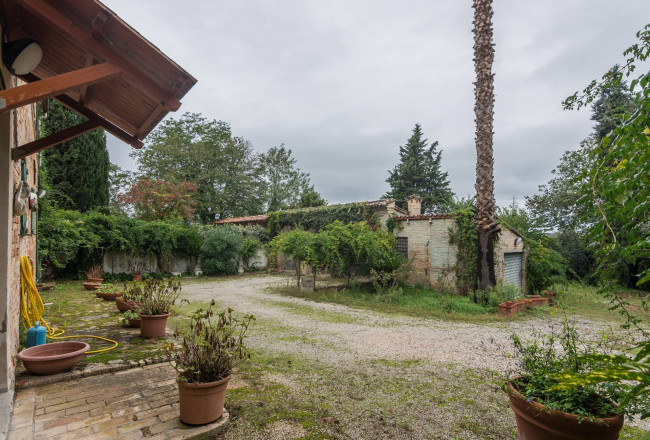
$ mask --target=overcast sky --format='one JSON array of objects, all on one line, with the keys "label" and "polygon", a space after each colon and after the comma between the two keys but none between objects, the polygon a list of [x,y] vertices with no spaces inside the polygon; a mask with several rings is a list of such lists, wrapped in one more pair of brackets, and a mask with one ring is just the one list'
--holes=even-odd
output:
[{"label": "overcast sky", "polygon": [[[429,141],[437,140],[443,152],[442,167],[449,173],[452,189],[460,197],[474,194],[475,172],[472,9],[470,0],[277,0],[273,1],[223,0],[102,0],[112,10],[199,80],[173,118],[190,111],[230,123],[234,134],[250,140],[259,152],[283,143],[293,151],[301,170],[309,172],[316,188],[330,203],[378,199],[389,189],[385,179],[398,161],[398,147],[406,142],[415,123],[420,123]],[[575,149],[591,130],[590,111],[562,111],[561,100],[603,74],[612,65],[623,61],[622,51],[635,41],[635,33],[650,21],[648,0],[494,0],[495,86],[495,192],[499,205],[536,193],[538,185],[545,183],[564,150]],[[110,160],[127,169],[136,168],[128,155],[130,147],[109,135]]]}]

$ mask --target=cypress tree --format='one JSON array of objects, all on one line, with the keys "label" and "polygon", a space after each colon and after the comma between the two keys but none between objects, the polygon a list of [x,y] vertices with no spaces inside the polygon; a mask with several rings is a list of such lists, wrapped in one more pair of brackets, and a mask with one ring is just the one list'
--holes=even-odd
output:
[{"label": "cypress tree", "polygon": [[423,139],[423,134],[420,124],[415,124],[412,135],[404,146],[399,147],[400,161],[391,172],[389,169],[389,177],[385,180],[390,184],[391,190],[383,197],[389,197],[394,199],[400,208],[407,209],[407,200],[410,195],[418,195],[422,197],[422,213],[441,212],[448,209],[453,199],[453,192],[449,189],[448,173],[441,170],[441,157],[442,151],[438,151],[438,141],[436,141],[427,146],[427,139]]},{"label": "cypress tree", "polygon": [[[61,209],[77,210],[83,212],[102,207],[108,207],[109,201],[109,174],[110,162],[106,144],[106,137],[103,130],[97,129],[48,149],[42,153],[43,163],[45,170],[44,176],[51,191],[49,195],[56,206]],[[47,118],[43,120],[42,129],[43,137],[55,133],[83,122],[83,118],[51,99]]]}]

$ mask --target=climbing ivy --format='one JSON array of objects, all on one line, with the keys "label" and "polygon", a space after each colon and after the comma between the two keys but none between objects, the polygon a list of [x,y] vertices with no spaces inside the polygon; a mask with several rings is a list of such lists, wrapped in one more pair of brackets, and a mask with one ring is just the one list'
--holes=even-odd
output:
[{"label": "climbing ivy", "polygon": [[268,225],[269,231],[272,237],[278,235],[284,227],[295,228],[300,228],[306,230],[320,231],[330,224],[337,220],[345,224],[365,221],[374,228],[378,227],[379,223],[371,208],[363,203],[352,203],[346,204],[306,208],[273,212],[269,213]]},{"label": "climbing ivy", "polygon": [[466,295],[475,290],[477,286],[477,257],[478,239],[477,230],[474,222],[475,212],[474,207],[466,207],[458,210],[454,213],[455,225],[449,229],[449,244],[457,246],[457,255],[456,262],[453,268],[456,276],[455,284],[459,294]]}]

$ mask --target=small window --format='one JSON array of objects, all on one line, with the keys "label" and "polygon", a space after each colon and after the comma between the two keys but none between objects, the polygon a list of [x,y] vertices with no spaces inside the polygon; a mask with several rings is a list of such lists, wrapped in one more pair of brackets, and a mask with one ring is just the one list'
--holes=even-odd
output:
[{"label": "small window", "polygon": [[398,253],[399,253],[406,259],[408,259],[408,237],[397,237],[396,245],[396,249]]}]

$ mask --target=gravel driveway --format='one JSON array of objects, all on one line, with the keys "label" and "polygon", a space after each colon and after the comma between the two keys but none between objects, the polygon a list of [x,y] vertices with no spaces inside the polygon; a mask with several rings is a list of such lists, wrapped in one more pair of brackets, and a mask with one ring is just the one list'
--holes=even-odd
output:
[{"label": "gravel driveway", "polygon": [[[337,364],[344,360],[370,358],[405,360],[417,359],[446,364],[451,363],[476,368],[487,368],[502,372],[512,365],[508,357],[511,346],[510,335],[515,332],[523,336],[559,325],[558,319],[544,319],[532,318],[523,322],[501,322],[479,325],[397,315],[391,315],[329,303],[321,303],[269,293],[266,288],[287,285],[294,282],[291,277],[265,275],[239,277],[220,282],[190,285],[183,288],[185,295],[193,301],[209,301],[214,299],[224,307],[230,307],[238,312],[252,314],[261,320],[269,320],[283,327],[284,332],[309,339],[310,343],[293,343],[288,347],[281,343],[269,341],[267,336],[253,333],[252,343],[274,348],[278,350],[288,350],[312,358],[316,357]],[[578,320],[576,324],[582,336],[596,339],[601,328],[586,320]],[[327,357],[323,356],[323,349],[331,351]]]}]

